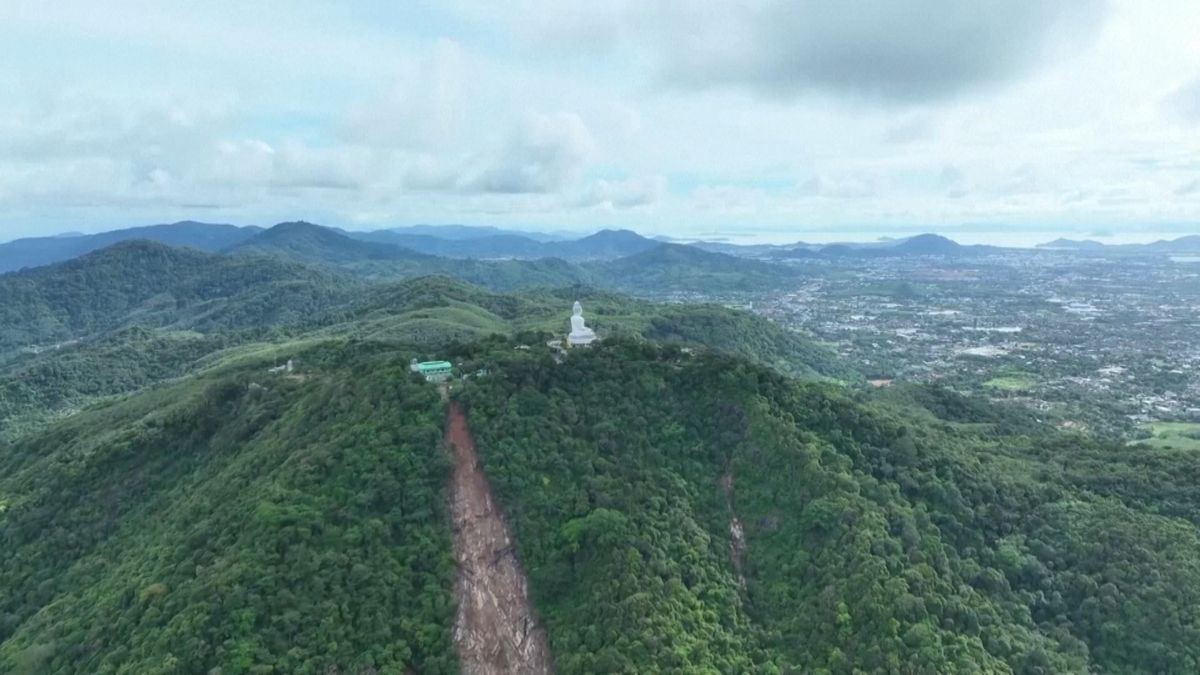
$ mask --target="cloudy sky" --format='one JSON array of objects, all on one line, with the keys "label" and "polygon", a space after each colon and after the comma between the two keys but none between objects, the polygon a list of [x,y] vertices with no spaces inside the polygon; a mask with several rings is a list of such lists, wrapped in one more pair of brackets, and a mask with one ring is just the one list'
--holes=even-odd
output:
[{"label": "cloudy sky", "polygon": [[465,223],[581,231],[609,225],[686,236],[822,241],[935,231],[966,241],[1030,242],[1065,234],[1129,241],[1200,232],[1200,3],[1195,0],[908,0],[695,2],[691,0],[443,2],[233,0],[3,0],[0,4],[0,240],[69,230],[92,231],[183,219],[263,224],[298,218],[356,229],[423,223]]}]

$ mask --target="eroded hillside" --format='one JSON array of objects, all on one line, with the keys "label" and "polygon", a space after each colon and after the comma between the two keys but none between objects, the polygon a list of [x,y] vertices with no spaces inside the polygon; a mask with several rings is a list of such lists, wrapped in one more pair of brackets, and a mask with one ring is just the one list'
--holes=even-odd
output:
[{"label": "eroded hillside", "polygon": [[460,375],[450,395],[470,417],[472,444],[463,418],[452,416],[445,452],[446,404],[406,366],[416,351],[385,343],[337,340],[308,344],[292,372],[268,372],[273,356],[245,357],[162,387],[86,410],[0,448],[0,634],[0,671],[9,672],[382,672],[545,672],[552,660],[556,672],[1195,672],[1200,598],[1200,505],[1194,457],[1172,450],[1108,445],[1046,429],[1028,417],[954,405],[935,405],[795,380],[746,361],[630,339],[611,339],[561,358],[501,337],[443,348]]}]

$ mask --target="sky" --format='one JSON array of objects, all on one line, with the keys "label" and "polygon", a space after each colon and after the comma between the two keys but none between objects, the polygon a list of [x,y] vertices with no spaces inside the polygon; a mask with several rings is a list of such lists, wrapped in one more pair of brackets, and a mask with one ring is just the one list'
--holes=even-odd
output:
[{"label": "sky", "polygon": [[691,0],[511,0],[507,2],[229,0],[4,0],[0,5],[0,240],[70,231],[87,232],[186,219],[264,225],[297,218],[352,229],[454,223],[579,232],[619,226],[646,233],[740,241],[827,241],[937,232],[965,242],[1032,243],[1063,235],[1119,242],[1200,233],[1200,3],[1195,0],[899,0],[695,2]]}]

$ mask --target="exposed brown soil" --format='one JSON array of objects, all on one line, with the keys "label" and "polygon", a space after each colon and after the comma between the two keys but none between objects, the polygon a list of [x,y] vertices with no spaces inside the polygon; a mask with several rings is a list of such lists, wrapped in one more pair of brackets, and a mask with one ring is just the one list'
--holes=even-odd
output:
[{"label": "exposed brown soil", "polygon": [[527,580],[516,556],[503,516],[495,505],[487,478],[481,468],[464,411],[457,402],[450,402],[448,411],[446,437],[455,459],[451,490],[455,551],[458,567],[454,591],[458,605],[454,634],[463,673],[485,675],[515,673],[536,675],[554,672],[545,634],[537,621],[528,599]]},{"label": "exposed brown soil", "polygon": [[739,587],[744,589],[747,584],[743,572],[746,548],[743,526],[734,509],[734,479],[731,467],[727,469],[719,481],[730,513],[730,549],[731,561],[736,573]]}]

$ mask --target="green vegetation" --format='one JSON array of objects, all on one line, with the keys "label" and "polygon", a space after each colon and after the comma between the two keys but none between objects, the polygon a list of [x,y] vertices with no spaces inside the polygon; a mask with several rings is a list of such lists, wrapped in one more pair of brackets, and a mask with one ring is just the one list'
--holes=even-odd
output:
[{"label": "green vegetation", "polygon": [[789,267],[711,252],[688,246],[673,244],[665,244],[637,254],[611,261],[595,263],[588,266],[602,284],[612,287],[637,293],[674,291],[695,292],[702,290],[709,292],[747,291],[777,288],[784,280],[796,278],[796,273]]},{"label": "green vegetation", "polygon": [[235,335],[217,333],[209,336],[188,332],[156,331],[138,327],[116,331],[86,346],[71,346],[46,352],[0,366],[0,439],[18,436],[49,418],[68,414],[92,399],[134,391],[145,386],[186,373],[197,360],[236,341]]},{"label": "green vegetation", "polygon": [[[125,394],[157,382],[194,373],[249,350],[272,349],[285,361],[289,340],[336,337],[433,347],[452,342],[468,342],[495,334],[525,333],[536,345],[565,330],[570,304],[578,297],[588,303],[589,320],[605,334],[637,335],[744,356],[793,374],[853,380],[857,377],[828,351],[761,318],[715,306],[661,306],[620,295],[579,287],[568,290],[494,294],[443,275],[370,285],[348,281],[302,265],[269,259],[227,258],[145,242],[130,242],[60,265],[0,278],[0,295],[12,298],[0,311],[15,322],[0,334],[0,438],[13,438],[102,397]],[[17,349],[38,346],[38,353]]]},{"label": "green vegetation", "polygon": [[[796,277],[792,268],[679,245],[657,243],[630,232],[602,232],[581,240],[544,246],[551,257],[536,259],[507,259],[503,253],[492,257],[501,259],[453,259],[424,254],[387,242],[387,235],[362,240],[312,223],[296,222],[277,225],[233,247],[233,254],[253,254],[327,266],[349,274],[378,281],[444,274],[497,291],[578,285],[592,285],[643,294],[702,290],[712,292],[746,291],[777,287],[784,281]],[[575,264],[553,256],[557,251],[572,258],[595,259],[590,262]]]},{"label": "green vegetation", "polygon": [[[826,383],[803,383],[736,358],[618,337],[555,363],[547,349],[516,350],[512,339],[496,337],[441,349],[466,372],[489,369],[457,390],[470,412],[482,462],[504,507],[560,672],[1192,672],[1200,663],[1200,536],[1200,475],[1192,453],[1110,445],[1054,433],[1019,415],[928,387],[856,393]],[[22,672],[261,672],[452,671],[453,564],[445,508],[448,458],[438,449],[443,408],[434,390],[406,371],[414,352],[367,340],[317,340],[294,348],[303,368],[292,376],[266,374],[274,352],[241,350],[198,376],[79,413],[0,449],[0,586],[0,670]],[[729,534],[735,517],[746,534],[741,552]]]},{"label": "green vegetation", "polygon": [[346,350],[331,344],[305,353],[306,363],[321,365],[301,378],[266,377],[258,367],[202,377],[72,417],[45,434],[20,441],[0,454],[0,493],[7,506],[0,524],[0,672],[226,672],[401,672],[408,667],[429,673],[456,671],[451,641],[453,562],[444,493],[448,464],[439,447],[442,408],[433,389],[408,375],[406,354],[372,356],[356,362]]},{"label": "green vegetation", "polygon": [[1137,442],[1160,448],[1188,450],[1200,450],[1200,423],[1164,422],[1158,422],[1148,425],[1149,438]]},{"label": "green vegetation", "polygon": [[[634,343],[610,343],[555,365],[544,357],[511,352],[465,391],[483,462],[508,513],[562,672],[746,671],[853,672],[1190,672],[1200,666],[1200,628],[1194,609],[1200,601],[1200,494],[1184,476],[1161,485],[1126,482],[1149,462],[1195,477],[1196,469],[1177,455],[1135,456],[1073,437],[1061,437],[1016,414],[996,413],[983,428],[958,416],[985,404],[930,393],[917,411],[895,399],[857,401],[828,385],[797,383],[741,362]],[[744,591],[731,556],[730,519],[736,515],[745,529]],[[1062,472],[1063,461],[1074,453],[1087,458],[1088,470]]]},{"label": "green vegetation", "polygon": [[208,331],[295,325],[308,321],[312,315],[351,300],[358,285],[317,269],[268,258],[230,258],[144,241],[125,242],[61,264],[0,276],[0,361],[14,356],[21,348],[47,348],[64,341],[90,338],[106,330],[135,325]]},{"label": "green vegetation", "polygon": [[995,376],[983,383],[983,386],[994,389],[1004,391],[1026,391],[1036,386],[1037,382],[1036,376],[1026,373],[1009,373],[1007,374]]},{"label": "green vegetation", "polygon": [[[410,358],[446,358],[458,373],[484,373],[451,390],[468,409],[482,463],[506,516],[559,672],[743,672],[1184,673],[1200,671],[1200,473],[1194,450],[1200,425],[1155,424],[1149,443],[1129,445],[1054,431],[1025,410],[931,385],[903,384],[878,390],[850,386],[862,377],[808,338],[751,315],[713,305],[658,305],[586,286],[496,294],[442,275],[372,285],[276,257],[218,256],[131,242],[57,266],[0,277],[0,669],[0,673],[285,673],[455,672],[452,531],[447,512],[449,457],[440,447],[445,408],[436,391],[407,369]],[[603,342],[558,358],[544,342],[566,330],[569,304],[578,297]],[[1003,370],[992,389],[1028,387],[1033,375]],[[299,366],[291,373],[267,372],[290,358]]]}]

